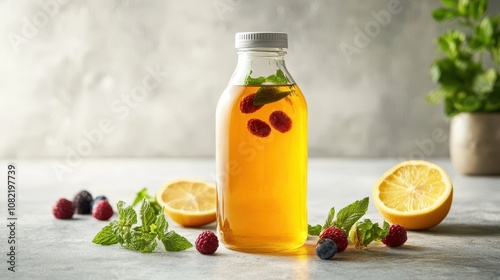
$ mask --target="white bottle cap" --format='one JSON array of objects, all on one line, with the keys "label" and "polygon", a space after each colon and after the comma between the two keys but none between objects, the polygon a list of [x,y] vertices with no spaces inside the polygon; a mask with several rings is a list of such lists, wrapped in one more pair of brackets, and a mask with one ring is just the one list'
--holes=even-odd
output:
[{"label": "white bottle cap", "polygon": [[281,32],[238,32],[235,36],[235,47],[238,48],[287,48],[288,46],[287,33]]}]

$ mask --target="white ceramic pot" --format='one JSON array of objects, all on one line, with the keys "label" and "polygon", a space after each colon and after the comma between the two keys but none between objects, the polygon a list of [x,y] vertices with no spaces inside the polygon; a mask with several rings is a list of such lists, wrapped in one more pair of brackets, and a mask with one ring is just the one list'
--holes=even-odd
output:
[{"label": "white ceramic pot", "polygon": [[500,113],[462,113],[452,118],[450,130],[450,155],[452,163],[455,169],[463,174],[472,175],[500,175]]}]

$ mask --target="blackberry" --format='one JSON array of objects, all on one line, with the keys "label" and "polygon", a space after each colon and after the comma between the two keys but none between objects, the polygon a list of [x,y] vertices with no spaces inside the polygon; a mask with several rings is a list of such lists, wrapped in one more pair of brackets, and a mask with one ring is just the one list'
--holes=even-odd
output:
[{"label": "blackberry", "polygon": [[83,190],[76,194],[76,195],[73,200],[73,203],[77,214],[91,214],[91,208],[92,196],[88,191],[84,190]]}]

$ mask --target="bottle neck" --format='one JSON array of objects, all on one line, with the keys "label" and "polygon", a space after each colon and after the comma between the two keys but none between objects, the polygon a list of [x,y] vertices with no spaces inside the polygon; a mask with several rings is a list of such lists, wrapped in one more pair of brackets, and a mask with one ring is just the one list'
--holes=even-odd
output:
[{"label": "bottle neck", "polygon": [[295,83],[293,79],[286,68],[284,57],[286,53],[286,50],[281,48],[245,48],[243,49],[238,49],[238,62],[235,70],[229,84],[234,85],[245,85],[246,78],[250,75],[252,78],[263,77],[268,77],[276,74],[278,70],[281,70],[288,79],[290,85]]}]

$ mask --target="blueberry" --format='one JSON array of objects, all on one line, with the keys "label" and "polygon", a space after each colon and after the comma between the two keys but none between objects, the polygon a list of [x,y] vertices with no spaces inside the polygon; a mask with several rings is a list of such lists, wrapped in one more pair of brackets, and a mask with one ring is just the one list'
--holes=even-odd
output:
[{"label": "blueberry", "polygon": [[316,253],[319,258],[326,260],[331,259],[337,252],[337,247],[336,243],[332,240],[328,238],[322,238],[324,239],[319,239],[316,246]]},{"label": "blueberry", "polygon": [[90,208],[93,209],[93,206],[99,202],[101,200],[106,200],[108,199],[104,196],[98,196],[94,198],[90,204]]}]

